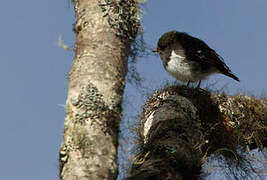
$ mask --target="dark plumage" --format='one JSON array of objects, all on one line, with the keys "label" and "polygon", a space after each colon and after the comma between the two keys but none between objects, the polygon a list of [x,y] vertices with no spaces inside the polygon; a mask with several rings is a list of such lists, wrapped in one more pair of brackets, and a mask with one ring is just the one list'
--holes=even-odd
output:
[{"label": "dark plumage", "polygon": [[[161,36],[158,42],[157,50],[154,50],[154,52],[158,52],[165,68],[169,73],[177,79],[182,81],[186,81],[191,82],[200,81],[210,75],[214,73],[220,73],[230,77],[239,82],[239,78],[232,73],[230,69],[225,63],[222,57],[220,56],[203,41],[199,39],[182,32],[171,31],[166,33]],[[198,86],[199,88],[200,82]]]}]

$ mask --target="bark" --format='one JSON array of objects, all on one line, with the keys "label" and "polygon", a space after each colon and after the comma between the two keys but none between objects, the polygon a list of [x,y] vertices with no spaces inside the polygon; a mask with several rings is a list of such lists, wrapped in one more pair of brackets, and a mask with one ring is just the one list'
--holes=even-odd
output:
[{"label": "bark", "polygon": [[[131,42],[135,37],[139,23],[137,11],[134,11],[138,4],[133,1],[127,1],[127,4],[119,4],[121,1],[87,0],[73,0],[74,7],[76,18],[76,22],[74,28],[76,39],[74,51],[74,60],[68,78],[69,82],[68,97],[66,103],[66,114],[64,128],[63,142],[61,146],[59,154],[60,172],[60,178],[65,180],[82,179],[115,179],[117,174],[117,168],[116,157],[118,141],[118,128],[121,117],[121,104],[123,91],[125,83],[125,77],[127,70],[127,56],[128,56]],[[128,8],[134,9],[125,14]],[[125,16],[120,16],[121,12]],[[119,10],[114,11],[115,7]],[[128,27],[128,31],[124,30]]]},{"label": "bark", "polygon": [[261,150],[267,146],[266,130],[267,124],[267,101],[245,96],[229,96],[210,93],[178,86],[172,86],[156,92],[145,104],[139,130],[139,152],[136,156],[127,179],[198,179],[201,175],[201,166],[207,156],[218,153],[234,161],[238,164],[239,158],[237,154],[238,147],[245,147],[249,146],[251,149],[258,148]]}]

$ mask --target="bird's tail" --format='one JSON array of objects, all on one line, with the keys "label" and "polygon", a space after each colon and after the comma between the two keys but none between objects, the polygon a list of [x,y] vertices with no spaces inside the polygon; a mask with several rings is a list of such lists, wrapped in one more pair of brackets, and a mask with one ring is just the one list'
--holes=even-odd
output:
[{"label": "bird's tail", "polygon": [[232,73],[230,72],[223,72],[223,74],[227,76],[232,78],[237,81],[240,82],[239,78]]}]

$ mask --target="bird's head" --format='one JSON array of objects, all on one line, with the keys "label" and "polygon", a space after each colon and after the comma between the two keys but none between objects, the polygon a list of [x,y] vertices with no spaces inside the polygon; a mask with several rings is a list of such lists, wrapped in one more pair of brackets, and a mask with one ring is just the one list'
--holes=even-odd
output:
[{"label": "bird's head", "polygon": [[157,52],[160,53],[166,50],[167,49],[169,49],[177,40],[177,33],[179,32],[175,31],[171,31],[169,32],[168,32],[162,35],[158,41],[157,48],[158,49],[153,50],[153,52]]}]

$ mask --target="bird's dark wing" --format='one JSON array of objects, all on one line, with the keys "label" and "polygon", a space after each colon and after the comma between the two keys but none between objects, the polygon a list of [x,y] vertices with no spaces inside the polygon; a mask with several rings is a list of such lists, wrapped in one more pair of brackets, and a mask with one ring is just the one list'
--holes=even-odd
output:
[{"label": "bird's dark wing", "polygon": [[220,72],[233,78],[237,80],[238,78],[234,76],[229,68],[225,63],[222,57],[218,55],[218,54],[203,41],[197,38],[191,36],[185,33],[180,33],[177,38],[185,50],[185,54],[187,58],[187,60],[192,61],[198,62],[201,66],[203,70],[213,67],[217,68]]}]

